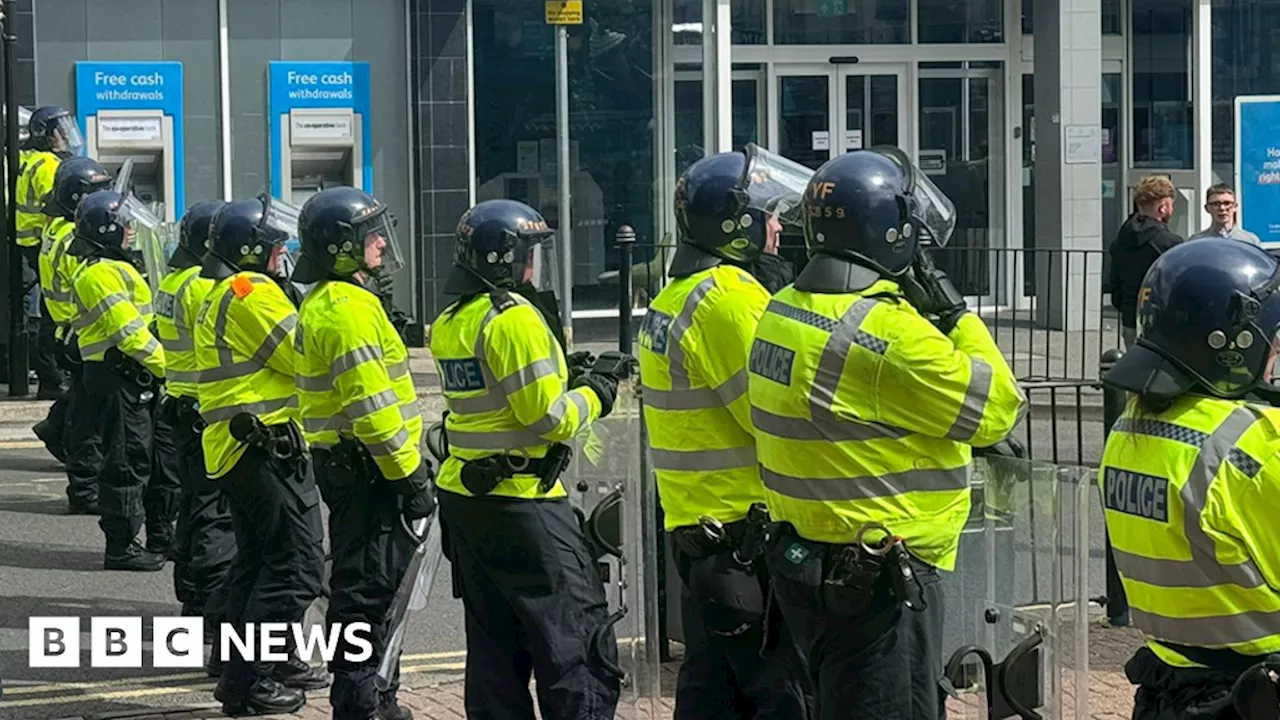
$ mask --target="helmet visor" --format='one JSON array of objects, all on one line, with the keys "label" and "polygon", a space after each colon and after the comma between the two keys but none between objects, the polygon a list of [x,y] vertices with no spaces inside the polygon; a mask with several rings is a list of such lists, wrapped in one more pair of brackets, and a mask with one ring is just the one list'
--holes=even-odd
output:
[{"label": "helmet visor", "polygon": [[744,148],[747,158],[743,187],[747,195],[748,207],[776,217],[782,225],[798,230],[802,225],[801,203],[806,188],[814,173],[812,169],[750,143]]},{"label": "helmet visor", "polygon": [[165,225],[155,213],[136,197],[130,195],[124,198],[117,213],[117,218],[124,228],[124,249],[142,258],[145,272],[153,291],[158,290],[159,283],[164,273],[167,261],[165,253]]},{"label": "helmet visor", "polygon": [[264,195],[260,197],[265,207],[264,215],[260,226],[265,230],[274,231],[276,244],[282,244],[292,237],[298,237],[298,221],[300,211],[299,207],[281,199]]},{"label": "helmet visor", "polygon": [[954,205],[950,200],[919,167],[912,163],[905,153],[898,148],[891,146],[877,146],[870,149],[891,159],[897,164],[903,173],[906,191],[914,199],[913,215],[925,233],[921,240],[940,247],[945,246],[949,241],[957,224],[957,215]]},{"label": "helmet visor", "polygon": [[120,195],[127,195],[129,192],[132,173],[135,161],[131,156],[125,160],[117,174],[112,190]]},{"label": "helmet visor", "polygon": [[29,123],[32,115],[32,111],[19,105],[18,112],[18,127],[19,141],[25,143],[29,138]]},{"label": "helmet visor", "polygon": [[545,222],[529,223],[518,231],[516,244],[513,250],[513,273],[516,284],[530,283],[539,291],[555,291],[558,267],[555,240],[555,232],[546,226]]},{"label": "helmet visor", "polygon": [[68,115],[57,118],[53,133],[54,147],[72,154],[79,154],[85,145],[78,125],[74,117]]},{"label": "helmet visor", "polygon": [[406,264],[404,256],[399,246],[396,230],[397,220],[391,213],[384,210],[366,220],[358,222],[355,227],[355,236],[361,240],[361,247],[353,251],[361,253],[359,260],[362,267],[382,275],[390,275],[402,269]]}]

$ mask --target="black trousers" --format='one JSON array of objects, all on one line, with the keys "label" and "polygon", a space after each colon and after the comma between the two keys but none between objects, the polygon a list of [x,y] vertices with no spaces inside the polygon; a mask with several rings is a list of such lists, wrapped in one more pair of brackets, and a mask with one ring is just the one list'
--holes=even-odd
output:
[{"label": "black trousers", "polygon": [[226,597],[216,592],[221,588],[236,553],[236,542],[229,503],[219,484],[206,476],[200,435],[192,427],[191,418],[179,419],[174,429],[181,488],[174,545],[174,584],[176,597],[190,613],[204,616],[212,623],[220,623],[224,616],[223,603],[214,602],[217,597]]},{"label": "black trousers", "polygon": [[[331,557],[330,596],[326,621],[329,625],[368,622],[373,630],[373,655],[365,662],[353,663],[344,659],[347,650],[357,651],[341,639],[334,661],[328,665],[333,677],[330,696],[334,720],[366,720],[376,714],[380,696],[375,685],[376,670],[384,655],[390,632],[388,612],[418,544],[402,525],[397,495],[377,471],[366,468],[352,469],[331,463],[327,452],[317,450],[315,454],[317,481],[329,510],[329,533]],[[385,694],[394,697],[396,689],[394,684]]]},{"label": "black trousers", "polygon": [[177,398],[168,397],[158,404],[154,419],[152,473],[144,501],[147,532],[149,536],[171,532],[177,516],[182,488],[179,466],[180,462],[175,440],[177,417]]},{"label": "black trousers", "polygon": [[1237,676],[1208,668],[1175,668],[1164,663],[1145,645],[1125,664],[1126,677],[1137,687],[1132,720],[1240,720],[1240,716],[1231,705],[1231,690]]},{"label": "black trousers", "polygon": [[[226,579],[226,621],[244,631],[247,623],[300,622],[308,606],[320,595],[324,558],[319,494],[308,461],[274,459],[258,448],[249,448],[230,472],[217,480],[228,499],[238,549]],[[256,674],[269,674],[270,664],[251,663],[233,648],[222,679],[225,696],[235,699],[245,696]]]},{"label": "black trousers", "polygon": [[884,720],[945,719],[945,705],[941,687],[943,599],[936,570],[921,563],[915,567],[922,584],[926,609],[920,612],[907,610],[894,597],[884,574],[871,592],[823,584],[834,552],[840,547],[810,542],[783,531],[773,541],[766,556],[777,602],[809,666],[816,695],[816,719],[821,720],[852,718],[876,718]]},{"label": "black trousers", "polygon": [[[674,558],[682,583],[681,606],[686,652],[678,677],[675,701],[675,720],[750,718],[778,720],[806,720],[813,702],[808,671],[790,633],[784,623],[768,624],[767,601],[771,582],[763,562],[757,561],[750,569],[741,565],[727,552],[694,559],[674,542]],[[770,633],[767,652],[763,653],[766,629]]]},{"label": "black trousers", "polygon": [[65,467],[68,478],[67,496],[72,504],[91,503],[99,500],[99,477],[103,462],[103,434],[102,411],[93,396],[85,387],[85,371],[83,367],[72,374],[71,389],[66,397],[67,406],[66,430],[64,434],[64,446],[67,457]]},{"label": "black trousers", "polygon": [[[57,362],[58,352],[56,334],[56,326],[42,296],[41,301],[41,316],[33,327],[28,326],[34,337],[31,354],[33,368],[36,372],[41,386],[46,387],[58,387],[63,381],[63,374]],[[21,248],[22,256],[38,282],[39,274],[39,246]]]},{"label": "black trousers", "polygon": [[608,606],[600,576],[586,546],[577,517],[566,500],[515,500],[491,497],[473,498],[442,491],[438,502],[454,578],[455,593],[464,601],[467,641],[465,707],[471,720],[532,720],[535,712],[528,688],[531,675],[537,680],[538,707],[546,720],[601,720],[613,718],[620,695],[619,679],[605,668],[617,664],[617,644],[612,628],[607,626]]},{"label": "black trousers", "polygon": [[143,392],[99,362],[86,362],[83,371],[86,421],[96,419],[101,428],[102,462],[98,482],[101,514],[99,524],[106,538],[107,553],[121,553],[134,541],[144,521],[144,498],[150,481],[153,446],[153,422],[154,396]]}]

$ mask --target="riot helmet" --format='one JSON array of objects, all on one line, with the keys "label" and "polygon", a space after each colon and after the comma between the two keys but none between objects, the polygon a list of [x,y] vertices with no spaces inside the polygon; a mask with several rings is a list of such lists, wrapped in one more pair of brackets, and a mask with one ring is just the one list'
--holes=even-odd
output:
[{"label": "riot helmet", "polygon": [[220,199],[201,201],[190,207],[183,216],[179,228],[177,247],[169,258],[168,267],[176,269],[183,269],[202,264],[207,253],[211,222],[214,216],[226,203]]},{"label": "riot helmet", "polygon": [[454,295],[466,295],[501,288],[513,288],[528,281],[528,276],[533,275],[538,258],[547,256],[543,244],[554,234],[540,213],[526,204],[514,200],[496,199],[481,202],[463,214],[457,226],[454,257],[454,268],[446,280],[444,293]]},{"label": "riot helmet", "polygon": [[32,114],[28,122],[29,144],[34,149],[74,155],[79,154],[84,145],[77,121],[71,112],[57,106],[49,105],[38,108]]},{"label": "riot helmet", "polygon": [[328,278],[349,279],[361,274],[367,277],[388,276],[405,266],[395,233],[396,222],[386,205],[364,191],[350,187],[335,187],[320,191],[307,200],[299,213],[300,256],[290,278],[296,283],[309,284]]},{"label": "riot helmet", "polygon": [[811,260],[801,275],[811,281],[823,274],[833,277],[844,273],[848,290],[861,289],[880,277],[899,278],[911,267],[920,244],[946,245],[955,226],[956,212],[950,201],[898,148],[884,146],[846,153],[820,166],[809,183],[803,202],[804,235]]},{"label": "riot helmet", "polygon": [[741,151],[721,153],[697,160],[681,175],[676,184],[674,203],[680,241],[668,271],[672,277],[683,277],[725,262],[745,267],[765,250],[771,233],[780,233],[785,225],[799,230],[801,198],[813,172],[809,168],[765,150],[752,143]]},{"label": "riot helmet", "polygon": [[74,221],[77,208],[83,198],[98,191],[109,189],[112,183],[112,179],[108,171],[96,160],[83,156],[74,156],[60,163],[54,177],[53,188],[46,201],[42,211],[48,217],[60,217],[69,221]]},{"label": "riot helmet", "polygon": [[1280,388],[1275,376],[1275,359],[1280,342],[1280,264],[1262,249],[1233,240],[1216,238],[1181,244],[1161,255],[1148,270],[1138,294],[1138,338],[1103,379],[1107,384],[1153,399],[1171,399],[1190,391],[1228,399],[1240,398],[1254,391],[1275,394]]},{"label": "riot helmet", "polygon": [[83,198],[76,209],[74,239],[67,249],[71,254],[87,258],[100,257],[134,263],[134,255],[140,255],[146,263],[138,269],[145,273],[154,288],[159,279],[158,248],[153,247],[161,220],[135,197],[117,193],[111,190],[100,190]]},{"label": "riot helmet", "polygon": [[298,209],[289,203],[264,194],[254,198],[227,203],[214,214],[209,228],[208,249],[201,272],[202,277],[218,280],[243,271],[251,271],[271,275],[278,274],[278,260],[286,241],[297,233],[298,221]]}]

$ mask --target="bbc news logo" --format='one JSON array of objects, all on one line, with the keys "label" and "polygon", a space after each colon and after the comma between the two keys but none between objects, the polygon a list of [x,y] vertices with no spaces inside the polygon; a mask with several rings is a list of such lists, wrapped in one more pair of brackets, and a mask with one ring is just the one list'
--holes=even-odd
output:
[{"label": "bbc news logo", "polygon": [[[288,659],[287,648],[293,645],[301,657],[313,657],[317,652],[324,663],[332,662],[337,656],[339,640],[345,641],[347,648],[341,657],[345,662],[362,663],[373,657],[372,629],[369,623],[358,622],[321,627],[294,623],[248,624],[244,629],[224,623],[219,629],[220,660],[228,662],[233,651],[250,661],[283,662]],[[89,630],[90,668],[143,668],[145,638],[142,617],[92,617]],[[204,662],[204,621],[198,617],[154,617],[151,624],[151,668],[200,668]],[[29,667],[34,668],[81,668],[81,620],[77,617],[31,617],[29,621]]]}]

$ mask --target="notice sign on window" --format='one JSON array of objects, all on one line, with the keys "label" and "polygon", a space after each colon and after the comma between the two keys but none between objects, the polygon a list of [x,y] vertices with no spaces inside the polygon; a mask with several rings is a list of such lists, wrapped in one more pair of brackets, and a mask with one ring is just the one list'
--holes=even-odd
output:
[{"label": "notice sign on window", "polygon": [[350,141],[353,135],[352,120],[351,116],[346,114],[300,115],[291,115],[290,131],[292,140],[335,140]]},{"label": "notice sign on window", "polygon": [[109,143],[122,142],[135,142],[158,141],[162,136],[162,118],[158,117],[98,117],[98,133],[100,141]]},{"label": "notice sign on window", "polygon": [[583,21],[583,0],[545,0],[545,17],[546,23],[556,25],[581,25]]}]

